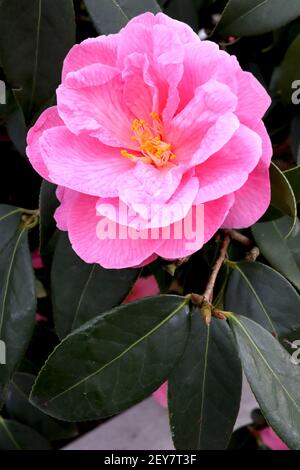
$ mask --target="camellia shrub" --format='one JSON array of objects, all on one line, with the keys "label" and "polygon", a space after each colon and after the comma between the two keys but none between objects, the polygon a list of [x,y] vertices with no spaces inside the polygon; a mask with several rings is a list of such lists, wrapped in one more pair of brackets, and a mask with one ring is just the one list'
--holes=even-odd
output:
[{"label": "camellia shrub", "polygon": [[265,442],[278,440],[282,448],[300,449],[300,227],[297,211],[300,194],[300,2],[294,0],[252,0],[160,0],[0,0],[0,143],[1,147],[0,272],[0,449],[55,449],[109,417],[120,413],[160,389],[167,390],[171,433],[177,450],[234,448],[232,436],[240,404],[243,370],[262,411],[268,431]]}]

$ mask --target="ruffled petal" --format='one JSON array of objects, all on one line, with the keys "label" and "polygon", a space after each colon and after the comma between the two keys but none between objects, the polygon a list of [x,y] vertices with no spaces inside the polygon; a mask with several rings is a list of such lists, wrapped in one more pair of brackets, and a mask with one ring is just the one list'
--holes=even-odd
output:
[{"label": "ruffled petal", "polygon": [[[148,231],[139,233],[130,228],[130,232],[126,227],[121,228],[96,213],[96,204],[98,199],[90,196],[83,195],[79,195],[72,203],[69,214],[68,221],[68,234],[74,250],[82,259],[88,263],[97,263],[108,269],[116,269],[137,266],[152,256],[161,244],[160,240],[149,239]],[[147,239],[141,239],[144,235]]]},{"label": "ruffled petal", "polygon": [[126,204],[117,198],[101,198],[97,203],[96,207],[99,214],[119,224],[131,227],[137,230],[144,230],[150,228],[156,228],[165,227],[185,218],[192,206],[199,188],[199,184],[198,179],[189,175],[185,175],[175,193],[166,203],[160,204],[145,204],[141,210],[143,217]]},{"label": "ruffled petal", "polygon": [[217,231],[221,226],[228,213],[234,201],[233,195],[227,195],[215,201],[211,201],[197,206],[193,206],[189,213],[183,221],[178,222],[170,227],[170,236],[165,229],[165,241],[156,252],[158,255],[168,259],[175,259],[187,256],[199,250]]},{"label": "ruffled petal", "polygon": [[82,68],[94,64],[102,64],[112,66],[116,66],[118,35],[110,35],[108,36],[102,36],[95,38],[89,38],[79,44],[74,45],[66,57],[64,61],[62,75],[62,81],[64,81],[69,72],[73,73]]},{"label": "ruffled petal", "polygon": [[[134,148],[133,142],[130,138],[132,131],[131,127],[134,117],[127,108],[123,100],[123,86],[121,77],[118,75],[111,79],[111,68],[103,69],[102,84],[97,86],[93,86],[95,78],[95,71],[91,68],[86,70],[81,74],[82,80],[88,76],[92,84],[77,88],[78,81],[74,89],[63,84],[57,90],[57,104],[59,114],[70,131],[77,135],[90,135],[96,137],[102,142],[107,145],[117,147]],[[75,80],[73,76],[71,80]]]},{"label": "ruffled petal", "polygon": [[271,103],[271,99],[267,92],[257,79],[251,73],[243,71],[239,66],[239,70],[237,76],[238,89],[237,93],[238,99],[238,105],[236,113],[241,122],[251,127],[255,126],[263,117]]},{"label": "ruffled petal", "polygon": [[214,80],[212,80],[197,89],[193,98],[189,103],[172,121],[169,128],[166,133],[166,141],[172,142],[172,150],[176,156],[178,162],[190,166],[196,165],[204,161],[211,155],[217,152],[228,142],[239,126],[239,121],[233,113],[237,104],[237,98],[231,91],[229,87]]},{"label": "ruffled petal", "polygon": [[195,90],[200,86],[212,80],[218,81],[229,87],[235,95],[237,91],[237,80],[235,72],[239,67],[235,58],[224,51],[220,50],[218,45],[210,41],[201,41],[197,44],[188,44],[184,50],[184,71],[182,79],[179,85],[180,101],[180,110],[184,108],[193,97]]},{"label": "ruffled petal", "polygon": [[249,175],[257,165],[262,155],[262,144],[261,139],[258,134],[242,124],[228,143],[223,146],[221,150],[212,156],[196,168],[196,174],[199,179],[200,188],[195,203],[201,203],[217,199],[226,194],[232,193],[243,186],[246,182]]},{"label": "ruffled petal", "polygon": [[134,167],[134,163],[122,156],[119,149],[108,147],[102,144],[96,139],[85,135],[77,136],[64,127],[58,127],[45,131],[40,139],[40,144],[43,157],[48,169],[51,180],[57,184],[89,195],[111,197],[118,195],[120,178],[125,178],[125,174]]},{"label": "ruffled petal", "polygon": [[63,126],[64,124],[57,112],[56,106],[47,109],[42,113],[38,119],[35,124],[29,131],[27,135],[27,145],[26,152],[31,164],[36,171],[45,179],[51,181],[48,170],[41,153],[40,144],[40,139],[44,132],[45,131],[54,127],[59,126]]},{"label": "ruffled petal", "polygon": [[192,42],[200,43],[199,36],[193,31],[191,27],[184,23],[173,19],[163,13],[159,13],[155,15],[153,13],[147,12],[146,13],[138,16],[132,19],[128,24],[128,25],[137,23],[146,25],[150,27],[154,26],[156,24],[161,24],[169,27],[174,30],[179,37],[181,41],[185,44]]},{"label": "ruffled petal", "polygon": [[237,229],[252,226],[264,214],[269,206],[271,197],[269,170],[270,163],[272,155],[272,149],[271,142],[264,125],[260,122],[255,129],[262,139],[263,149],[262,157],[254,170],[249,176],[248,180],[241,189],[234,193],[235,198],[235,202],[228,215],[224,223],[224,227]]},{"label": "ruffled petal", "polygon": [[58,185],[56,192],[57,199],[60,201],[60,206],[56,210],[54,216],[58,228],[63,231],[68,231],[68,218],[69,212],[73,199],[79,196],[77,192],[67,188]]}]

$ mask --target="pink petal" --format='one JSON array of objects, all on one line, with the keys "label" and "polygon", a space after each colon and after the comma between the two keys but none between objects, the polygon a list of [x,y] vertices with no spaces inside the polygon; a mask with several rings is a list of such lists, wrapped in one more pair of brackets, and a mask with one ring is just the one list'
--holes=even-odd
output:
[{"label": "pink petal", "polygon": [[183,76],[179,86],[180,98],[180,109],[183,109],[192,98],[196,89],[211,80],[215,80],[228,86],[235,95],[237,91],[237,81],[235,75],[235,71],[237,67],[235,58],[224,51],[220,50],[218,45],[210,41],[199,41],[198,43],[190,44],[185,47],[184,68]]},{"label": "pink petal", "polygon": [[221,83],[212,80],[197,89],[193,98],[185,108],[173,119],[167,132],[166,139],[168,142],[172,142],[172,149],[180,163],[188,161],[189,166],[194,165],[203,161],[223,147],[228,141],[237,129],[239,125],[239,120],[231,113],[235,110],[237,103],[237,98],[231,91],[229,87]]},{"label": "pink petal", "polygon": [[289,449],[286,445],[275,433],[272,428],[268,427],[263,429],[260,432],[260,437],[263,443],[264,444],[272,450],[289,450]]},{"label": "pink petal", "polygon": [[91,64],[83,67],[77,71],[73,72],[69,72],[65,79],[64,83],[67,88],[80,89],[86,87],[94,87],[102,85],[107,83],[111,81],[114,77],[118,76],[120,72],[117,68],[106,65],[100,64]]},{"label": "pink petal", "polygon": [[[127,230],[126,233],[127,238],[123,239],[116,237],[114,233],[109,234],[111,238],[107,237],[103,239],[105,234],[103,232],[107,227],[111,228],[113,224],[103,217],[97,216],[96,209],[97,198],[83,195],[78,195],[78,197],[74,200],[70,209],[68,220],[68,234],[74,250],[82,259],[88,263],[98,263],[108,269],[114,269],[137,266],[151,256],[161,244],[161,240],[143,239],[139,238],[145,235],[148,237],[148,233],[138,233],[131,229],[129,238]],[[117,229],[117,236],[120,227],[112,227]]]},{"label": "pink petal", "polygon": [[270,97],[264,88],[252,74],[244,71],[239,66],[238,76],[238,105],[236,113],[241,122],[251,127],[261,120],[272,102]]},{"label": "pink petal", "polygon": [[153,397],[157,400],[160,405],[166,408],[168,404],[168,400],[167,396],[168,392],[167,391],[168,385],[166,381],[164,384],[160,386],[160,388],[153,393]]},{"label": "pink petal", "polygon": [[87,194],[97,196],[105,195],[114,196],[118,195],[118,178],[125,177],[124,173],[134,167],[134,163],[122,156],[119,149],[108,147],[100,143],[97,139],[84,135],[78,136],[74,135],[64,127],[59,127],[45,131],[40,141],[43,157],[48,167],[51,180],[57,184]]},{"label": "pink petal", "polygon": [[153,254],[148,258],[143,261],[143,262],[138,265],[134,266],[136,268],[141,268],[148,265],[157,259],[159,257],[155,254]]},{"label": "pink petal", "polygon": [[174,114],[179,104],[179,94],[177,88],[183,73],[183,46],[175,32],[171,29],[161,24],[156,24],[151,28],[139,23],[131,23],[129,27],[125,27],[121,32],[120,43],[118,49],[118,67],[123,68],[131,54],[140,55],[146,55],[149,62],[149,70],[148,74],[159,91],[159,108],[154,110],[162,115],[164,121],[170,120]]},{"label": "pink petal", "polygon": [[199,250],[217,231],[221,226],[228,213],[229,210],[233,203],[234,199],[232,195],[227,195],[215,201],[208,202],[202,205],[194,206],[182,223],[181,220],[181,235],[177,224],[177,240],[174,235],[175,231],[175,223],[171,228],[171,237],[165,241],[161,247],[155,251],[158,255],[168,259],[175,259],[187,256]]},{"label": "pink petal", "polygon": [[152,275],[145,277],[141,277],[137,280],[132,289],[123,303],[126,304],[133,301],[144,298],[145,297],[158,295],[160,291],[156,280],[154,276]]},{"label": "pink petal", "polygon": [[122,73],[122,76],[124,80],[124,91],[123,89],[124,102],[128,108],[137,119],[143,119],[148,123],[150,113],[159,110],[159,92],[158,87],[155,81],[155,77],[151,76],[149,60],[146,55],[138,53],[133,53],[125,59],[125,67]]},{"label": "pink petal", "polygon": [[122,183],[119,189],[119,198],[145,219],[148,217],[148,208],[151,204],[156,205],[156,204],[161,205],[170,199],[179,185],[182,177],[182,170],[180,167],[171,165],[163,167],[159,169],[153,166],[142,162],[137,162],[134,169],[123,178]]},{"label": "pink petal", "polygon": [[150,27],[156,24],[162,24],[168,26],[175,31],[178,36],[179,36],[181,41],[185,44],[190,42],[194,42],[199,43],[200,40],[198,36],[189,26],[182,22],[172,19],[168,16],[162,13],[158,13],[157,15],[153,15],[152,13],[148,12],[138,16],[132,19],[128,24],[128,25],[136,23],[145,25]]},{"label": "pink petal", "polygon": [[[117,76],[108,81],[103,77],[103,84],[98,86],[92,86],[93,80],[95,79],[94,74],[91,74],[91,85],[82,86],[81,88],[72,88],[61,85],[57,91],[58,112],[70,131],[77,135],[82,134],[88,134],[97,138],[107,145],[117,147],[128,148],[132,148],[133,142],[130,138],[132,131],[131,127],[134,116],[131,115],[124,102],[122,95],[122,82],[121,77]],[[102,72],[107,75],[107,79],[111,76],[111,72],[106,69]]]},{"label": "pink petal", "polygon": [[26,152],[31,164],[36,171],[45,179],[50,180],[48,170],[43,159],[41,154],[40,143],[40,137],[43,135],[44,131],[52,128],[58,126],[63,126],[63,122],[58,115],[56,106],[47,109],[42,113],[38,119],[35,124],[29,131],[27,135],[27,147]]},{"label": "pink petal", "polygon": [[44,266],[40,253],[38,249],[37,249],[33,251],[31,257],[32,255],[32,264],[34,269],[40,269],[44,267]]},{"label": "pink petal", "polygon": [[178,107],[180,99],[178,90],[177,88],[183,74],[183,62],[184,52],[182,44],[174,30],[162,25],[157,25],[153,27],[154,35],[154,60],[155,68],[161,83],[160,86],[160,90],[163,90],[162,78],[164,77],[166,86],[165,97],[162,94],[161,98],[162,116],[164,123],[170,122]]},{"label": "pink petal", "polygon": [[194,202],[199,189],[199,184],[198,179],[189,175],[185,175],[173,196],[164,204],[162,206],[158,206],[157,210],[153,211],[154,215],[148,219],[150,221],[146,224],[146,228],[155,228],[164,227],[177,222],[185,218],[190,210]]},{"label": "pink petal", "polygon": [[263,123],[259,123],[254,130],[259,134],[262,140],[263,150],[262,157],[258,164],[251,174],[243,187],[234,193],[235,198],[235,202],[228,215],[224,223],[224,227],[229,228],[245,228],[254,224],[266,211],[269,206],[271,197],[270,188],[269,168],[272,155],[272,149],[271,142]]},{"label": "pink petal", "polygon": [[117,35],[111,35],[107,36],[102,36],[95,38],[90,38],[72,47],[72,48],[66,57],[64,61],[62,75],[62,80],[63,82],[69,72],[74,72],[86,66],[93,64],[103,64],[113,66],[116,64],[117,45]]},{"label": "pink petal", "polygon": [[246,183],[249,173],[251,173],[257,165],[262,153],[262,143],[259,135],[242,124],[228,143],[223,146],[221,150],[212,156],[203,163],[197,166],[196,173],[199,179],[200,188],[195,203],[201,203],[219,198],[226,194],[234,192]]},{"label": "pink petal", "polygon": [[129,206],[117,198],[113,198],[99,199],[96,206],[97,212],[101,215],[118,224],[125,225],[140,231],[150,228],[156,228],[165,227],[185,218],[187,214],[190,210],[198,191],[199,187],[198,179],[189,175],[185,175],[182,180],[176,192],[166,203],[158,204],[153,203],[149,204],[143,204],[140,211],[143,215],[143,217]]},{"label": "pink petal", "polygon": [[60,202],[60,206],[56,210],[54,216],[58,228],[63,231],[68,231],[68,219],[70,208],[74,199],[78,196],[77,192],[67,188],[58,185],[56,192],[57,197]]}]

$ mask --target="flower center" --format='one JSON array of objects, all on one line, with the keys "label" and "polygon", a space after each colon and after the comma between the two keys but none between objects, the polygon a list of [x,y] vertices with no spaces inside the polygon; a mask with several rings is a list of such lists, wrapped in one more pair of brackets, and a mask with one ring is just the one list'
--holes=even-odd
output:
[{"label": "flower center", "polygon": [[163,140],[162,141],[163,125],[159,117],[158,113],[154,112],[150,114],[152,121],[152,126],[143,120],[134,119],[132,126],[133,135],[130,139],[137,141],[140,147],[141,152],[143,156],[138,156],[131,154],[126,150],[121,150],[121,155],[134,161],[143,161],[144,163],[153,164],[157,167],[165,166],[170,160],[174,160],[176,158],[171,149],[171,145]]}]

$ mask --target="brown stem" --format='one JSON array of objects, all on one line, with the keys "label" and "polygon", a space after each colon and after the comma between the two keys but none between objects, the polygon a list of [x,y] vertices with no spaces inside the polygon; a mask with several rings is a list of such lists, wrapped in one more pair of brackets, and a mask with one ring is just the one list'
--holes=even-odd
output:
[{"label": "brown stem", "polygon": [[218,258],[215,263],[212,270],[206,289],[204,293],[204,298],[208,301],[206,302],[212,303],[214,286],[219,272],[226,257],[229,244],[230,244],[231,237],[227,234],[226,234],[222,244],[220,252]]},{"label": "brown stem", "polygon": [[251,239],[246,236],[235,230],[225,230],[225,233],[229,235],[231,239],[236,241],[246,246],[250,246],[254,244],[253,243]]}]

